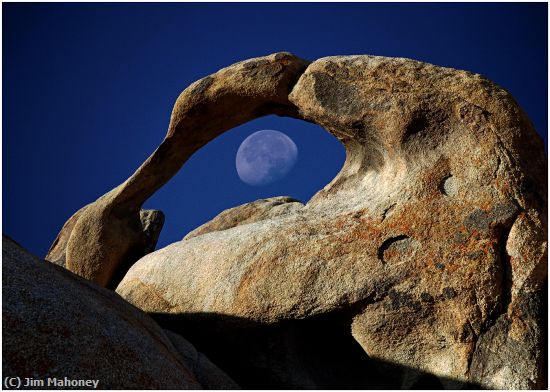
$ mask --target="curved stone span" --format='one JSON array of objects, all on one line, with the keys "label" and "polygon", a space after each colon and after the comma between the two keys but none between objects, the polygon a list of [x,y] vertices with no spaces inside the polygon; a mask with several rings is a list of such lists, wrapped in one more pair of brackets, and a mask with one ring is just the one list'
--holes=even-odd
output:
[{"label": "curved stone span", "polygon": [[121,265],[130,265],[142,256],[151,246],[140,222],[140,208],[145,201],[174,175],[194,152],[225,131],[253,119],[269,114],[296,116],[298,111],[288,100],[288,92],[308,63],[288,53],[278,53],[273,55],[241,62],[221,70],[192,84],[181,93],[174,105],[167,134],[162,143],[131,177],[122,184],[75,214],[64,226],[46,257],[49,260],[64,260],[68,269],[103,286],[108,286]]},{"label": "curved stone span", "polygon": [[[369,357],[438,376],[446,387],[457,387],[456,382],[474,382],[490,388],[539,388],[544,381],[539,308],[534,303],[547,277],[546,215],[547,211],[546,162],[543,144],[524,113],[506,91],[479,75],[405,59],[370,56],[325,57],[309,64],[289,54],[277,54],[236,64],[189,86],[177,99],[166,140],[129,180],[91,205],[77,221],[67,243],[67,268],[105,285],[113,274],[105,271],[134,254],[128,250],[140,246],[140,227],[136,214],[144,200],[166,182],[197,149],[227,129],[261,115],[276,113],[317,123],[341,140],[347,151],[346,161],[338,176],[303,207],[291,208],[283,214],[269,212],[274,203],[239,207],[181,241],[143,257],[128,272],[116,290],[125,299],[148,312],[185,318],[189,315],[215,315],[267,325],[325,315],[344,309],[340,324],[346,325]],[[500,355],[489,356],[498,341]]]}]

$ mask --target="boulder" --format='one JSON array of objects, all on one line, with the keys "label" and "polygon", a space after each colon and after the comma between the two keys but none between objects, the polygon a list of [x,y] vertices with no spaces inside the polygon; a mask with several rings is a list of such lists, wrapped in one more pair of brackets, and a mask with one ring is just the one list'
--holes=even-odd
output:
[{"label": "boulder", "polygon": [[[319,59],[301,71],[287,98],[295,108],[290,115],[319,124],[344,143],[347,153],[346,162],[336,178],[302,207],[265,219],[248,221],[247,213],[257,207],[250,205],[226,212],[182,240],[143,257],[131,268],[117,288],[119,294],[166,325],[176,327],[186,320],[195,329],[193,341],[226,369],[235,368],[231,375],[244,386],[251,368],[265,375],[263,387],[328,387],[321,368],[329,372],[330,356],[346,354],[332,350],[320,355],[315,371],[295,353],[305,350],[293,332],[300,320],[321,320],[327,316],[343,327],[337,333],[350,334],[373,366],[383,370],[397,366],[403,371],[389,373],[401,387],[421,386],[428,380],[441,387],[458,388],[470,383],[487,388],[541,388],[546,382],[540,300],[547,278],[547,167],[544,146],[531,123],[509,93],[480,75],[405,59],[370,56],[340,56]],[[246,342],[252,332],[272,326],[281,332],[276,344],[266,343],[261,352]],[[240,356],[222,355],[215,348],[233,347],[237,335],[211,334],[216,330],[232,327],[243,329]],[[205,144],[207,134],[188,132],[190,145]],[[292,380],[283,371],[290,357],[297,362]],[[194,93],[202,98],[202,81],[187,90],[190,102]],[[323,345],[334,336],[321,336],[313,345]],[[324,331],[321,321],[310,328]],[[206,124],[216,125],[216,117]],[[498,345],[499,355],[491,354]]]},{"label": "boulder", "polygon": [[291,213],[296,210],[302,208],[303,204],[294,198],[283,196],[263,199],[257,200],[253,202],[244,204],[224,211],[210,221],[198,227],[186,235],[183,239],[187,239],[211,232],[226,230],[230,228],[263,220]]},{"label": "boulder", "polygon": [[238,388],[234,382],[200,353],[182,337],[170,333],[170,337],[148,316],[123,300],[115,293],[85,280],[54,264],[45,262],[33,256],[7,237],[3,237],[2,250],[2,296],[3,300],[2,321],[3,344],[2,367],[4,377],[30,378],[41,381],[45,384],[33,384],[40,389],[55,387],[47,380],[96,380],[98,389],[193,389],[212,388]]}]

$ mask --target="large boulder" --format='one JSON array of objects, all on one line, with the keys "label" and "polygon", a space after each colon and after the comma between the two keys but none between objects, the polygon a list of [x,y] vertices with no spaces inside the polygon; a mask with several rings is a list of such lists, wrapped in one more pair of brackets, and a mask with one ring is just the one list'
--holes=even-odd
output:
[{"label": "large boulder", "polygon": [[[200,230],[186,239],[145,256],[130,269],[116,290],[122,297],[169,325],[195,325],[194,342],[215,360],[235,370],[231,375],[245,386],[251,367],[265,374],[263,386],[328,387],[322,369],[330,369],[330,358],[317,360],[315,370],[307,362],[322,355],[300,360],[296,353],[307,351],[296,337],[297,323],[322,331],[326,317],[342,327],[338,333],[352,335],[366,357],[384,369],[399,367],[392,381],[405,388],[427,380],[452,389],[470,383],[491,388],[540,388],[545,382],[540,296],[547,278],[547,165],[542,141],[510,94],[480,75],[405,59],[370,56],[325,57],[310,64],[301,74],[287,97],[295,109],[285,113],[323,126],[346,146],[347,159],[339,175],[303,207],[266,219],[224,226],[224,230]],[[211,84],[210,76],[194,84],[187,99],[196,94],[199,100]],[[241,356],[219,354],[220,347],[233,347],[239,335]],[[207,135],[189,130],[189,142],[193,146],[206,143]],[[263,327],[276,329],[277,341],[260,339]],[[208,333],[235,327],[246,331],[240,335]],[[338,341],[339,337],[319,336],[311,345],[324,345],[326,339]],[[293,362],[292,378],[284,371],[291,357]],[[334,347],[323,355],[346,355]],[[258,333],[254,344],[242,344],[252,339],[250,330]],[[369,387],[369,380],[356,379],[360,386]],[[265,351],[255,349],[263,340]],[[205,123],[216,127],[217,118]],[[306,325],[302,320],[322,320]],[[212,221],[223,221],[228,212]]]},{"label": "large boulder", "polygon": [[70,380],[95,380],[99,389],[175,389],[238,388],[234,382],[200,353],[182,337],[163,330],[148,316],[123,300],[116,293],[102,288],[75,275],[56,265],[37,259],[7,237],[3,237],[2,248],[2,334],[3,338],[2,357],[2,368],[4,377],[30,378],[44,382],[31,384],[41,389],[54,387],[53,380],[59,380],[59,387],[66,389],[75,385],[63,383],[66,378]]}]

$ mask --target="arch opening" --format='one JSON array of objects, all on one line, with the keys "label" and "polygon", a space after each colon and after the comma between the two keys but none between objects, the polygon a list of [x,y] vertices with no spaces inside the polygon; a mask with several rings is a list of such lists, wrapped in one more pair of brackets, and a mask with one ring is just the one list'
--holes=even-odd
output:
[{"label": "arch opening", "polygon": [[[323,127],[309,122],[287,117],[268,115],[248,122],[223,133],[209,142],[192,155],[175,176],[149,199],[144,204],[143,208],[160,208],[165,214],[166,220],[158,242],[157,249],[182,239],[184,235],[210,220],[225,210],[258,200],[280,196],[289,196],[305,204],[319,191],[337,177],[343,166],[346,158],[346,150],[341,142]],[[263,129],[277,130],[284,133],[294,141],[298,149],[298,157],[296,165],[283,179],[264,186],[252,186],[240,181],[235,165],[235,157],[240,144],[248,135]]]}]

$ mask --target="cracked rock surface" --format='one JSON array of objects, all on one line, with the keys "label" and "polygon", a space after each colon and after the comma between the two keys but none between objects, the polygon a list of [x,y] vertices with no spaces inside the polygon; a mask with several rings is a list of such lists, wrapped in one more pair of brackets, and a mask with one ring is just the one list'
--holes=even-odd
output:
[{"label": "cracked rock surface", "polygon": [[[107,282],[113,274],[96,274],[105,266],[118,265],[130,243],[112,245],[110,233],[118,233],[117,241],[138,225],[135,215],[144,201],[173,175],[193,152],[230,127],[266,114],[290,116],[319,124],[343,143],[347,151],[346,161],[338,176],[307,203],[276,213],[281,204],[256,202],[228,210],[177,242],[143,257],[130,268],[116,291],[132,304],[153,315],[165,326],[193,335],[192,341],[244,387],[324,388],[345,385],[366,388],[377,386],[376,374],[386,374],[391,387],[440,386],[456,389],[471,384],[491,388],[542,388],[546,382],[540,297],[547,280],[547,167],[543,144],[526,115],[507,92],[480,75],[405,59],[368,56],[327,57],[309,63],[285,53],[240,62],[192,84],[177,99],[166,140],[129,180],[99,200],[72,230],[67,248],[67,267],[84,276],[102,276],[101,282]],[[351,351],[349,364],[339,369],[330,357],[344,358]],[[104,256],[111,249],[117,250],[117,257]],[[93,259],[94,271],[86,266]]]}]

